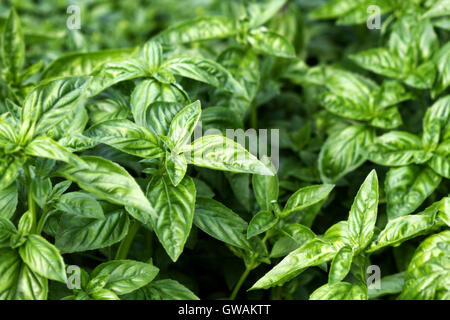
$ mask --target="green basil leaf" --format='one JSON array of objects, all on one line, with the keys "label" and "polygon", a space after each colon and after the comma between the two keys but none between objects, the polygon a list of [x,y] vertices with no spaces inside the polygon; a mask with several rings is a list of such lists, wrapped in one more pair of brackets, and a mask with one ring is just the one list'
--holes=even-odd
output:
[{"label": "green basil leaf", "polygon": [[332,285],[342,281],[346,276],[349,273],[352,261],[353,255],[353,250],[349,247],[345,246],[340,249],[332,261],[330,269],[329,276],[328,285]]},{"label": "green basil leaf", "polygon": [[105,288],[110,290],[119,295],[127,294],[140,288],[147,285],[149,283],[155,278],[159,271],[160,270],[151,264],[130,260],[114,260],[102,264],[96,267],[91,274],[91,277],[96,277],[100,275],[108,275],[109,277],[105,285]]},{"label": "green basil leaf", "polygon": [[207,198],[199,197],[195,204],[194,224],[200,229],[212,237],[231,245],[240,248],[250,250],[250,245],[245,236],[248,226],[245,220],[231,210],[215,200]]},{"label": "green basil leaf", "polygon": [[299,224],[289,224],[282,227],[281,232],[297,243],[298,246],[301,246],[308,242],[316,237],[316,235],[311,230],[311,229],[303,225]]},{"label": "green basil leaf", "polygon": [[264,24],[280,11],[286,3],[286,0],[265,0],[257,2],[250,2],[248,5],[249,18],[251,27],[256,27],[260,26]]},{"label": "green basil leaf", "polygon": [[387,212],[389,219],[392,219],[409,214],[418,208],[433,192],[437,188],[441,181],[441,177],[429,168],[410,165],[409,166],[390,169],[386,176],[385,187],[387,202]]},{"label": "green basil leaf", "polygon": [[398,127],[403,124],[403,121],[400,113],[397,107],[389,107],[387,108],[382,110],[376,111],[377,115],[370,121],[370,125],[371,125],[378,128],[389,129],[394,129]]},{"label": "green basil leaf", "polygon": [[172,58],[166,61],[162,66],[175,75],[199,81],[230,92],[236,93],[245,94],[245,90],[240,83],[235,80],[229,71],[216,62],[214,61],[199,57],[191,56],[181,56]]},{"label": "green basil leaf", "polygon": [[102,207],[98,201],[93,197],[87,193],[79,192],[71,192],[63,195],[59,198],[57,203],[56,208],[64,212],[66,212],[72,215],[81,217],[86,218],[101,219],[105,218]]},{"label": "green basil leaf", "polygon": [[131,59],[129,60],[108,62],[99,66],[92,74],[92,76],[87,85],[87,90],[86,94],[90,97],[93,97],[106,89],[120,82],[135,79],[141,77],[151,76],[150,72],[145,67],[141,61]]},{"label": "green basil leaf", "polygon": [[30,269],[42,276],[47,278],[65,283],[67,282],[65,266],[63,259],[57,248],[51,244],[41,236],[33,234],[27,236],[25,244],[19,248],[19,253],[22,259]]},{"label": "green basil leaf", "polygon": [[249,239],[270,229],[277,224],[278,220],[278,218],[274,216],[272,212],[270,211],[262,211],[253,216],[253,217],[250,222],[247,231],[247,239]]},{"label": "green basil leaf", "polygon": [[7,219],[2,217],[0,217],[0,248],[7,247],[9,247],[9,244],[11,236],[17,233],[17,231],[14,225],[14,224]]},{"label": "green basil leaf", "polygon": [[354,100],[350,98],[334,94],[330,92],[323,92],[319,97],[321,105],[331,113],[346,118],[358,120],[369,120],[374,117],[374,113],[371,109],[370,105],[361,104]]},{"label": "green basil leaf", "polygon": [[298,190],[289,198],[282,212],[282,216],[285,216],[295,211],[299,211],[307,208],[314,205],[323,200],[326,199],[335,186],[333,185],[326,184],[322,185],[318,185],[305,187]]},{"label": "green basil leaf", "polygon": [[9,123],[6,121],[0,118],[0,147],[4,147],[9,145],[11,144],[15,144],[17,136],[15,128]]},{"label": "green basil leaf", "polygon": [[22,262],[20,257],[16,250],[13,250],[8,248],[0,249],[0,272],[2,275],[2,280],[0,283],[0,299],[5,300],[43,300],[47,299],[48,289],[48,283],[47,279],[33,272],[26,264]]},{"label": "green basil leaf", "polygon": [[70,212],[64,213],[61,217],[55,237],[56,241],[56,246],[61,252],[66,253],[79,252],[107,247],[122,240],[127,235],[129,226],[129,219],[127,214],[122,209],[109,212],[105,212],[103,218],[90,218],[73,214]]},{"label": "green basil leaf", "polygon": [[44,178],[35,177],[32,181],[30,187],[30,191],[32,196],[34,200],[39,206],[40,208],[44,208],[46,204],[52,188],[51,180],[49,178],[43,179]]},{"label": "green basil leaf", "polygon": [[111,61],[118,60],[122,60],[130,57],[134,50],[134,49],[112,49],[107,50],[90,52],[76,52],[63,55],[52,61],[48,67],[43,72],[42,79],[47,79],[74,76],[88,76],[98,67],[102,64]]},{"label": "green basil leaf", "polygon": [[422,215],[406,215],[408,216],[399,217],[388,222],[385,228],[381,232],[369,248],[369,252],[372,252],[386,246],[396,246],[412,238],[416,237],[429,231],[434,226],[434,219],[432,216]]},{"label": "green basil leaf", "polygon": [[434,171],[443,177],[450,179],[450,139],[441,143],[435,151],[433,156],[428,164]]},{"label": "green basil leaf", "polygon": [[423,144],[427,149],[432,151],[436,149],[446,133],[445,131],[450,125],[450,95],[440,99],[430,107],[427,111],[423,120],[423,127],[424,131],[423,136]]},{"label": "green basil leaf", "polygon": [[351,55],[349,58],[361,67],[369,70],[375,73],[389,77],[394,78],[401,78],[404,73],[404,69],[403,62],[396,54],[388,49],[384,48],[378,48],[374,49]]},{"label": "green basil leaf", "polygon": [[10,156],[6,157],[0,157],[0,191],[10,186],[17,177],[21,168],[26,161],[26,158],[21,156],[15,157]]},{"label": "green basil leaf", "polygon": [[404,282],[404,272],[400,272],[392,275],[386,276],[380,279],[380,283],[382,284],[379,289],[377,288],[368,288],[369,299],[376,299],[383,296],[388,295],[397,294],[401,292],[403,288]]},{"label": "green basil leaf", "polygon": [[278,200],[279,188],[279,183],[277,175],[269,176],[270,175],[265,175],[253,174],[252,179],[253,191],[257,202],[259,206],[262,210],[272,210],[272,202]]},{"label": "green basil leaf", "polygon": [[7,219],[11,219],[13,217],[17,207],[18,201],[18,190],[17,183],[11,183],[8,187],[1,189],[0,190],[0,217]]},{"label": "green basil leaf", "polygon": [[398,298],[409,300],[415,299],[422,300],[435,300],[444,299],[448,294],[448,282],[450,271],[448,262],[450,258],[448,247],[450,240],[450,231],[446,230],[438,234],[433,235],[427,238],[417,249],[405,273],[405,284],[402,293]]},{"label": "green basil leaf", "polygon": [[430,159],[431,155],[425,150],[423,148],[420,138],[410,133],[398,131],[392,131],[384,135],[376,138],[373,145],[369,145],[367,149],[367,157],[373,162],[381,165],[390,166],[402,166],[414,163],[419,164],[423,163]]},{"label": "green basil leaf", "polygon": [[165,168],[170,180],[175,187],[181,182],[185,175],[187,170],[187,163],[186,158],[182,155],[177,155],[176,153],[167,151],[166,153]]},{"label": "green basil leaf", "polygon": [[362,152],[364,147],[371,144],[374,137],[374,131],[364,126],[350,126],[330,136],[322,147],[319,157],[319,169],[322,180],[327,183],[332,183],[337,181],[350,172],[356,169],[366,161],[366,157]]},{"label": "green basil leaf", "polygon": [[217,136],[209,135],[195,140],[192,144],[191,163],[197,166],[219,170],[228,171],[239,173],[246,173],[266,175],[274,176],[274,172],[255,157],[239,144],[228,138],[221,136]]},{"label": "green basil leaf", "polygon": [[158,214],[151,217],[152,227],[161,243],[170,257],[174,262],[178,259],[182,252],[190,232],[194,216],[194,209],[196,192],[194,183],[190,177],[186,177],[175,187],[166,176],[155,176],[150,182],[147,187],[147,198]]},{"label": "green basil leaf", "polygon": [[90,293],[90,296],[95,300],[120,300],[120,298],[113,292],[107,289],[99,289]]},{"label": "green basil leaf", "polygon": [[143,127],[141,127],[128,120],[109,120],[95,125],[83,133],[83,134],[97,142],[109,145],[121,151],[144,158],[160,158],[164,156],[164,153],[156,136],[151,132]]},{"label": "green basil leaf", "polygon": [[147,295],[150,300],[200,300],[197,296],[184,286],[178,282],[174,280],[168,279],[155,281],[146,287]]},{"label": "green basil leaf", "polygon": [[262,28],[252,29],[247,36],[247,40],[253,48],[255,50],[264,54],[271,55],[284,58],[295,58],[296,56],[295,48],[292,45],[285,37],[274,32],[268,30],[264,27],[260,27]]},{"label": "green basil leaf", "polygon": [[171,122],[168,133],[168,137],[170,138],[173,143],[175,152],[189,141],[195,127],[200,119],[201,113],[201,106],[200,101],[196,101],[182,109],[173,119]]},{"label": "green basil leaf", "polygon": [[368,295],[367,288],[364,284],[360,283],[355,283],[339,282],[332,284],[326,284],[313,292],[310,297],[310,300],[368,300]]},{"label": "green basil leaf", "polygon": [[292,252],[254,284],[251,290],[256,289],[266,289],[270,287],[282,284],[296,276],[308,267],[316,266],[333,259],[337,252],[335,247],[329,242],[317,238],[308,242],[304,245]]},{"label": "green basil leaf", "polygon": [[435,64],[437,69],[437,76],[436,81],[434,85],[434,89],[432,91],[433,98],[443,92],[450,84],[450,43],[447,43],[437,52],[433,58]]},{"label": "green basil leaf", "polygon": [[136,86],[131,95],[130,106],[136,124],[144,127],[158,134],[166,135],[169,126],[173,118],[184,106],[190,102],[189,98],[185,92],[180,87],[173,84],[171,85],[161,83],[152,79],[142,81]]},{"label": "green basil leaf", "polygon": [[48,131],[59,124],[66,116],[70,112],[83,100],[83,91],[86,84],[86,78],[64,78],[43,84],[38,86],[31,91],[26,98],[21,113],[22,124],[20,128],[20,134],[23,140],[31,139],[34,134],[34,136]]},{"label": "green basil leaf", "polygon": [[147,41],[143,46],[141,49],[141,58],[143,61],[147,66],[150,73],[153,73],[157,71],[160,67],[162,63],[163,59],[163,50],[161,44],[158,43],[154,41]]},{"label": "green basil leaf", "polygon": [[73,165],[84,166],[84,161],[78,156],[56,142],[49,138],[45,137],[37,137],[30,142],[25,148],[25,153],[30,156],[41,157],[61,161],[68,163]]},{"label": "green basil leaf", "polygon": [[218,17],[202,17],[196,19],[184,22],[169,28],[165,30],[153,38],[153,40],[158,41],[164,44],[179,44],[214,39],[226,38],[234,35],[237,31],[233,22],[233,21],[226,18]]},{"label": "green basil leaf", "polygon": [[63,165],[55,174],[77,183],[83,189],[101,198],[116,204],[129,206],[137,209],[146,214],[134,217],[146,225],[149,218],[156,215],[152,207],[139,186],[127,171],[117,164],[103,158],[91,156],[83,156],[82,158],[87,165],[82,167],[71,165]]},{"label": "green basil leaf", "polygon": [[350,211],[348,221],[348,234],[352,247],[356,250],[362,250],[369,244],[374,232],[374,229],[377,216],[379,192],[378,191],[378,178],[375,170],[373,170],[367,177],[361,186],[356,196]]},{"label": "green basil leaf", "polygon": [[406,90],[404,86],[398,81],[387,80],[382,82],[383,84],[375,94],[375,99],[374,103],[377,109],[384,109],[395,105],[407,100],[413,99],[414,95]]}]

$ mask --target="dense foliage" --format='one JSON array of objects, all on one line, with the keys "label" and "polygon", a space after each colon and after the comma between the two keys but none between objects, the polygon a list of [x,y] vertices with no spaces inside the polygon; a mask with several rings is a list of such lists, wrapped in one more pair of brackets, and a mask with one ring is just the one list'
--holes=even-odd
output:
[{"label": "dense foliage", "polygon": [[[203,0],[73,1],[80,10],[80,29],[70,29],[67,19],[77,19],[77,11],[67,11],[68,2],[59,0],[13,0],[0,3],[1,54],[0,93],[0,299],[310,299],[450,299],[450,94],[450,0],[285,0],[237,1]],[[269,139],[259,139],[258,149],[271,150],[267,158],[255,153],[250,143],[267,128]],[[368,28],[372,14],[373,4],[382,15],[380,28]],[[241,142],[227,136],[227,130],[250,130]]]}]

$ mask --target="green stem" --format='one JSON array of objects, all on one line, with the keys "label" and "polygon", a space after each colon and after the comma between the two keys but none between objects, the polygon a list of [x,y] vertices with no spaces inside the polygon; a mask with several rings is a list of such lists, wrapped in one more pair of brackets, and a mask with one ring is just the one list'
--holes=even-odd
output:
[{"label": "green stem", "polygon": [[235,286],[230,296],[230,300],[234,300],[236,297],[239,290],[244,282],[248,276],[252,268],[251,264],[250,266],[246,266],[246,268],[239,280]]},{"label": "green stem", "polygon": [[40,218],[37,226],[36,231],[37,234],[41,234],[43,227],[45,223],[46,222],[49,215],[48,216],[48,212],[47,208],[44,207],[42,214]]},{"label": "green stem", "polygon": [[[241,287],[248,276],[251,270],[256,266],[255,263],[257,258],[259,254],[255,253],[252,257],[252,259],[249,265],[246,265],[246,268],[239,280],[235,286],[230,296],[229,300],[234,300],[236,297]],[[268,230],[262,240],[262,243],[265,244],[268,239],[269,238],[271,233],[269,231],[271,230]]]},{"label": "green stem", "polygon": [[115,259],[118,260],[125,259],[127,256],[132,243],[135,236],[141,225],[139,221],[135,220],[130,226],[127,236],[123,239],[116,253]]},{"label": "green stem", "polygon": [[25,175],[27,179],[27,190],[28,210],[30,211],[32,219],[31,233],[35,233],[36,221],[36,214],[37,210],[36,208],[36,204],[32,196],[31,187],[31,176],[29,168],[26,164],[24,168]]}]

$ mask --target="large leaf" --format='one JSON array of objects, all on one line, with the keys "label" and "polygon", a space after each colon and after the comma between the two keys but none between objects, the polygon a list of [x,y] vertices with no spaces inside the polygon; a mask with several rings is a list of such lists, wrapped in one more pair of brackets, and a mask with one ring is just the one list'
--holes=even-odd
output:
[{"label": "large leaf", "polygon": [[326,184],[322,185],[315,185],[301,188],[292,195],[288,200],[284,208],[282,215],[284,216],[290,214],[291,212],[298,211],[305,209],[314,205],[326,199],[335,186],[333,185]]},{"label": "large leaf", "polygon": [[83,134],[97,142],[109,145],[124,152],[144,158],[160,158],[164,156],[164,152],[156,136],[150,131],[143,127],[141,127],[128,120],[108,120],[95,125],[83,133]]},{"label": "large leaf", "polygon": [[420,138],[408,132],[392,131],[382,136],[378,137],[374,140],[374,144],[368,146],[367,151],[367,157],[373,162],[381,165],[390,166],[402,166],[414,163],[420,164],[426,162],[432,155],[425,150],[424,151]]},{"label": "large leaf", "polygon": [[237,32],[233,21],[226,18],[218,17],[202,17],[194,20],[184,22],[169,28],[165,30],[153,38],[156,41],[162,42],[164,44],[177,44],[186,43],[205,40],[225,38],[233,35]]},{"label": "large leaf", "polygon": [[55,234],[57,248],[65,253],[80,252],[88,250],[93,250],[107,247],[122,240],[128,234],[129,220],[127,214],[122,210],[115,210],[105,213],[103,218],[96,218],[77,215],[76,210],[72,207],[70,211],[65,213],[61,216],[56,235]]},{"label": "large leaf", "polygon": [[25,157],[13,157],[11,156],[5,157],[4,156],[0,158],[0,190],[7,188],[17,177],[22,166],[26,161]]},{"label": "large leaf", "polygon": [[449,249],[450,237],[450,231],[446,230],[438,234],[433,235],[426,239],[417,249],[405,274],[405,285],[402,293],[399,298],[409,300],[431,300],[448,299],[448,286],[450,278],[450,253]]},{"label": "large leaf", "polygon": [[101,198],[120,205],[130,206],[137,209],[142,213],[133,217],[145,224],[149,222],[150,215],[156,217],[154,210],[137,183],[126,170],[117,164],[103,158],[91,156],[83,156],[82,158],[87,165],[82,167],[70,165],[65,165],[58,169],[55,175],[59,175],[67,179],[75,182],[83,189]]},{"label": "large leaf", "polygon": [[362,151],[365,146],[370,145],[375,133],[370,129],[363,126],[350,126],[330,136],[322,147],[319,157],[319,168],[322,180],[327,183],[332,183],[337,181],[348,173],[356,169],[366,161],[366,158]]},{"label": "large leaf", "polygon": [[375,240],[371,245],[368,251],[372,252],[386,246],[396,246],[410,239],[430,231],[430,229],[434,227],[436,214],[437,214],[442,203],[438,202],[432,205],[419,214],[402,216],[389,221],[385,228],[381,231]]},{"label": "large leaf", "polygon": [[371,120],[374,116],[374,112],[370,109],[370,105],[366,104],[362,104],[350,98],[334,94],[330,92],[326,92],[320,95],[320,102],[329,112],[337,115],[343,117],[351,119],[360,120]]},{"label": "large leaf", "polygon": [[375,170],[373,170],[367,177],[357,193],[350,211],[348,221],[348,234],[351,244],[356,251],[364,249],[369,244],[374,232],[374,229],[377,216],[379,194],[378,189],[378,178]]},{"label": "large leaf", "polygon": [[385,295],[396,294],[401,292],[403,288],[404,282],[404,272],[400,272],[392,275],[386,276],[380,279],[381,284],[380,288],[368,288],[369,299],[375,299]]},{"label": "large leaf", "polygon": [[61,196],[55,206],[62,211],[81,218],[86,218],[103,219],[104,215],[102,207],[100,203],[92,196],[87,193],[81,192],[69,192],[71,193],[66,193]]},{"label": "large leaf", "polygon": [[424,130],[423,137],[423,143],[426,148],[432,151],[438,147],[440,141],[447,135],[446,131],[450,131],[450,95],[440,99],[430,107],[427,111],[423,120],[423,126]]},{"label": "large leaf", "polygon": [[278,220],[273,214],[271,211],[262,211],[253,216],[253,217],[250,222],[248,227],[247,234],[247,239],[249,239],[268,230],[274,226],[278,221]]},{"label": "large leaf", "polygon": [[291,43],[283,36],[276,33],[268,30],[264,27],[259,28],[251,30],[247,36],[247,40],[256,51],[269,55],[285,58],[294,58],[296,55],[295,50]]},{"label": "large leaf", "polygon": [[335,247],[327,241],[316,238],[308,242],[304,245],[292,252],[271,270],[255,283],[251,289],[266,289],[270,287],[282,284],[296,276],[306,268],[319,265],[332,259],[333,259],[337,252]]},{"label": "large leaf", "polygon": [[262,0],[257,2],[259,3],[253,2],[248,2],[248,8],[250,23],[251,27],[257,27],[264,24],[280,11],[286,3],[286,0]]},{"label": "large leaf", "polygon": [[256,174],[252,176],[252,182],[253,190],[256,200],[258,204],[262,210],[272,210],[272,204],[271,206],[272,201],[278,200],[279,188],[279,183],[277,175],[270,176],[266,175],[260,175]]},{"label": "large leaf", "polygon": [[450,43],[447,43],[437,52],[433,58],[437,68],[437,73],[438,73],[436,81],[434,86],[433,95],[436,96],[445,90],[450,84]]},{"label": "large leaf", "polygon": [[16,210],[18,202],[18,188],[17,183],[11,183],[8,187],[1,189],[0,190],[0,217],[6,218],[7,219],[11,219],[13,216]]},{"label": "large leaf", "polygon": [[261,162],[253,155],[240,145],[232,140],[222,136],[217,136],[209,135],[195,140],[192,144],[192,149],[190,157],[190,163],[194,164],[194,165],[218,170],[229,171],[239,173],[246,173],[266,175],[274,175],[274,172],[268,167]]},{"label": "large leaf", "polygon": [[239,216],[231,210],[215,200],[207,198],[199,197],[196,202],[194,220],[195,225],[203,231],[213,237],[228,244],[244,249],[250,249],[250,245],[247,240],[245,234],[248,226],[246,222]]},{"label": "large leaf", "polygon": [[86,94],[91,97],[96,95],[108,88],[120,82],[141,77],[146,77],[151,75],[150,71],[146,69],[145,65],[140,61],[133,59],[119,61],[118,62],[114,61],[100,65],[92,74],[87,86],[88,90]]},{"label": "large leaf", "polygon": [[43,84],[38,86],[29,93],[25,100],[21,115],[22,123],[20,131],[22,139],[29,139],[34,135],[47,132],[61,122],[82,100],[84,87],[87,79],[74,77],[75,78],[64,78]]},{"label": "large leaf", "polygon": [[20,257],[16,250],[5,248],[0,250],[0,272],[2,275],[2,281],[0,281],[0,299],[5,300],[43,300],[47,299],[48,287],[48,283],[47,279],[33,272],[26,264],[22,262]]},{"label": "large leaf", "polygon": [[55,247],[42,237],[34,234],[31,234],[27,236],[25,244],[19,248],[19,252],[20,256],[30,269],[42,276],[47,278],[65,283],[67,281],[64,261],[57,248]]},{"label": "large leaf", "polygon": [[191,56],[181,56],[172,58],[166,61],[162,66],[174,74],[180,76],[206,83],[218,88],[235,93],[245,94],[245,90],[233,77],[229,71],[216,62],[214,61],[199,57]]},{"label": "large leaf", "polygon": [[312,293],[309,300],[368,300],[368,295],[367,288],[364,284],[360,283],[354,283],[354,284],[346,282],[340,282],[333,284],[327,284],[319,288]]},{"label": "large leaf", "polygon": [[435,172],[448,179],[450,179],[450,139],[441,143],[435,151],[433,156],[428,164]]},{"label": "large leaf", "polygon": [[194,293],[178,282],[174,280],[169,279],[165,279],[152,282],[152,283],[147,286],[137,291],[137,294],[131,297],[134,300],[200,300]]},{"label": "large leaf", "polygon": [[159,240],[172,260],[175,262],[181,254],[191,229],[194,216],[194,209],[196,192],[194,183],[190,177],[185,177],[177,186],[173,186],[168,177],[155,176],[150,182],[147,187],[147,198],[158,214],[157,216],[152,216],[151,220],[153,229],[156,233]]},{"label": "large leaf", "polygon": [[201,113],[201,108],[200,101],[196,101],[182,109],[172,120],[169,127],[168,136],[173,144],[173,150],[177,151],[181,147],[189,141],[192,134],[197,123],[200,119]]},{"label": "large leaf", "polygon": [[441,182],[441,177],[428,167],[422,167],[411,165],[408,166],[390,169],[386,176],[385,187],[387,202],[387,211],[389,219],[391,219],[411,213],[419,207],[427,197],[431,195]]},{"label": "large leaf", "polygon": [[43,72],[42,77],[44,79],[73,76],[88,76],[100,65],[107,62],[115,60],[122,60],[129,57],[135,49],[113,49],[111,50],[106,50],[90,52],[76,52],[63,55],[53,61]]},{"label": "large leaf", "polygon": [[75,165],[84,166],[83,160],[75,154],[71,152],[67,149],[51,139],[46,137],[37,137],[30,142],[25,148],[25,153],[32,156],[46,158],[65,162],[71,164]]},{"label": "large leaf", "polygon": [[373,49],[349,56],[353,61],[362,67],[369,70],[374,72],[388,77],[397,78],[402,76],[404,72],[403,68],[403,61],[394,53],[388,49],[384,48],[377,48]]},{"label": "large leaf", "polygon": [[111,290],[117,294],[120,295],[126,294],[145,286],[155,278],[159,271],[160,270],[151,264],[130,260],[114,260],[102,264],[96,267],[91,274],[92,278],[102,275],[109,275],[108,280],[104,288]]},{"label": "large leaf", "polygon": [[341,281],[345,278],[349,271],[351,266],[353,255],[352,248],[345,246],[340,249],[334,258],[331,264],[329,275],[329,284],[332,285]]}]

